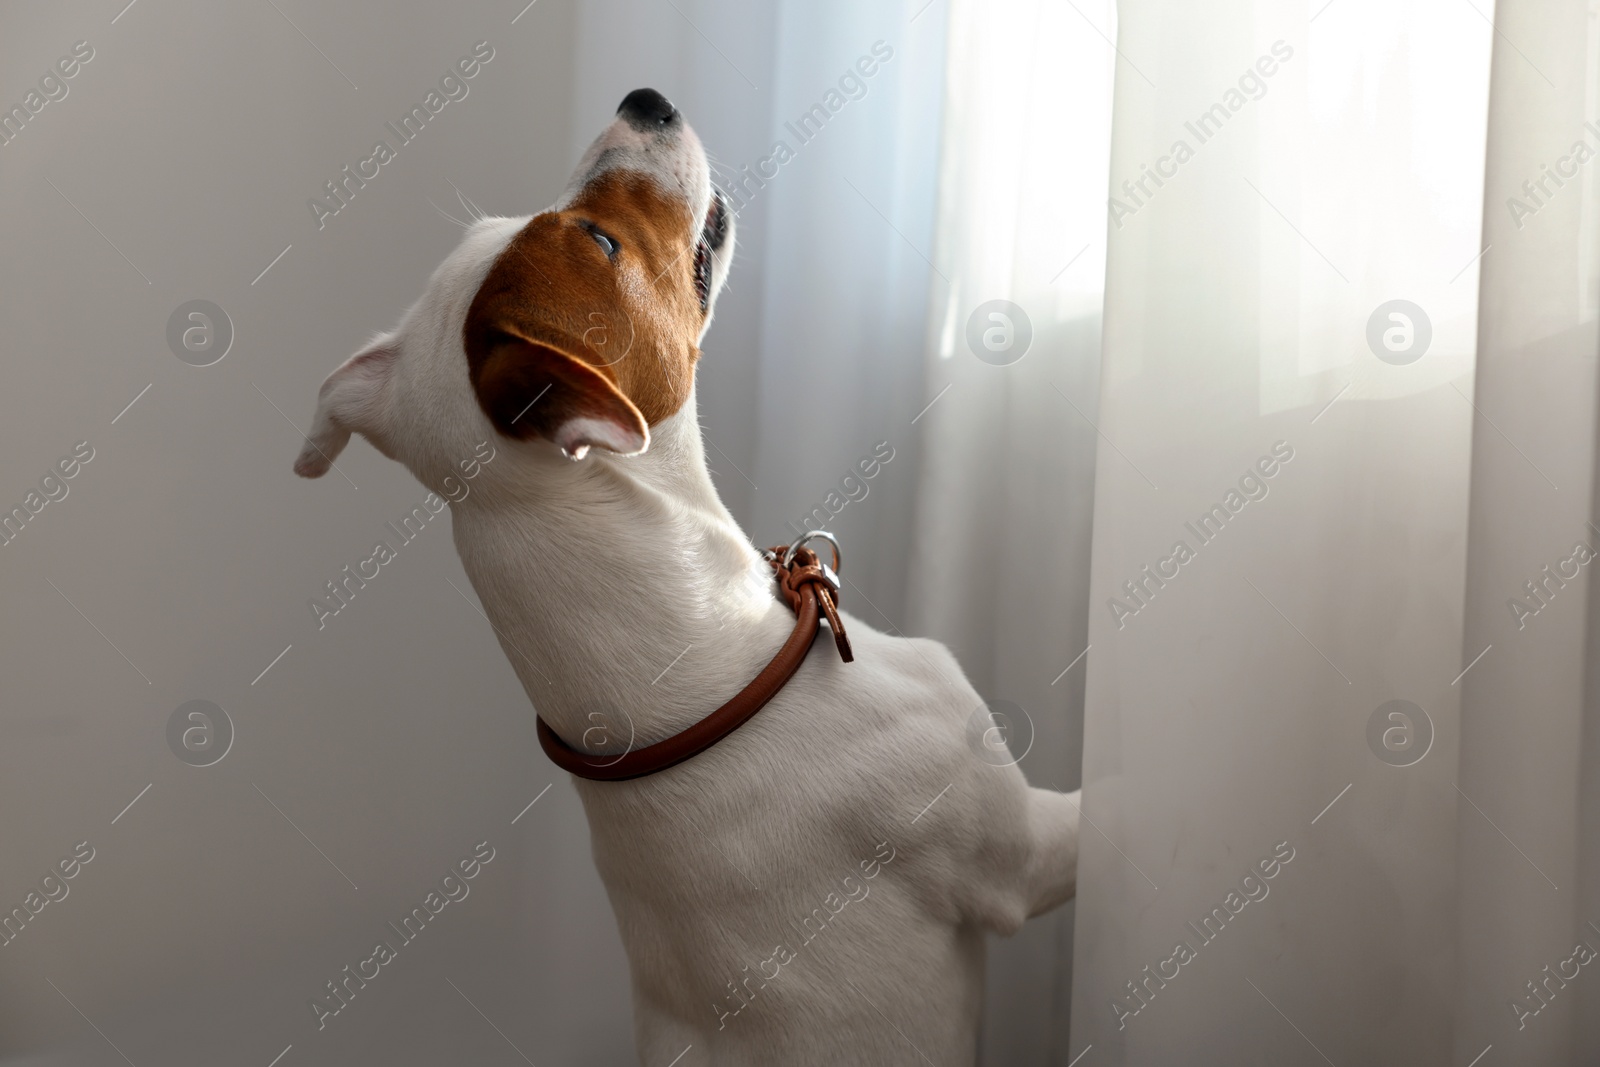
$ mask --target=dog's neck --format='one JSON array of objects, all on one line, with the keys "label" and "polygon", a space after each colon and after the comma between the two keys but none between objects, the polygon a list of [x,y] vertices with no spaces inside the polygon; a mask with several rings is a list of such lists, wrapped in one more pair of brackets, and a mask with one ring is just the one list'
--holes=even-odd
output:
[{"label": "dog's neck", "polygon": [[464,567],[536,711],[569,745],[593,752],[621,751],[660,740],[703,718],[749,682],[779,648],[795,620],[774,595],[770,571],[716,494],[706,466],[693,397],[681,411],[652,428],[652,444],[644,455],[622,458],[597,453],[575,464],[552,459],[526,484],[489,486],[455,509],[455,539]]}]

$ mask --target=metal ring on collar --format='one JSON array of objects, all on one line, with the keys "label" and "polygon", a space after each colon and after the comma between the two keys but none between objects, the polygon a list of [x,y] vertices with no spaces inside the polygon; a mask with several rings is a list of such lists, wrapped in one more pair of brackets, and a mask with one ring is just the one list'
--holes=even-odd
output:
[{"label": "metal ring on collar", "polygon": [[833,562],[833,570],[837,572],[842,571],[842,559],[840,546],[836,536],[824,530],[810,530],[794,541],[786,550],[781,562],[782,566],[787,567],[791,564],[796,553],[799,548],[812,540],[820,538],[828,541],[832,548]]}]

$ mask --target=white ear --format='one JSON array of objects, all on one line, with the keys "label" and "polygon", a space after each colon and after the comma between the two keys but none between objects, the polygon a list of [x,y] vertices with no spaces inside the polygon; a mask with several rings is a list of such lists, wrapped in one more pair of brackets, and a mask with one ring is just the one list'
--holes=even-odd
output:
[{"label": "white ear", "polygon": [[317,408],[307,440],[294,465],[294,473],[310,478],[325,475],[348,442],[352,432],[360,432],[372,439],[383,427],[390,404],[391,385],[398,349],[391,336],[380,338],[345,362],[326,379],[320,389]]}]

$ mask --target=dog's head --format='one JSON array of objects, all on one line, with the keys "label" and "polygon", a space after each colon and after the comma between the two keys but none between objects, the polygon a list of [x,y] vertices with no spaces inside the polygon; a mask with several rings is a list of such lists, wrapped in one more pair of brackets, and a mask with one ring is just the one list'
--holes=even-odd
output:
[{"label": "dog's head", "polygon": [[626,96],[615,118],[587,150],[557,205],[533,218],[481,218],[439,268],[395,331],[381,336],[334,371],[321,386],[314,424],[294,469],[305,477],[323,476],[354,431],[429,483],[489,436],[498,434],[580,459],[593,447],[631,456],[649,448],[650,428],[679,411],[690,397],[702,339],[732,258],[734,221],[722,196],[711,186],[705,151],[684,118],[659,92],[643,88]]}]

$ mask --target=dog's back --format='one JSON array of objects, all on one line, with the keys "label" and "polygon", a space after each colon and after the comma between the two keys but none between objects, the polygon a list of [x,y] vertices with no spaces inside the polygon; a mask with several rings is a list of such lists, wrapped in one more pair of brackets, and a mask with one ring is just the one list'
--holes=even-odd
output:
[{"label": "dog's back", "polygon": [[1028,830],[1029,791],[1015,766],[996,767],[973,757],[967,725],[983,704],[943,645],[887,636],[847,617],[858,655],[851,665],[815,653],[772,705],[714,748],[671,771],[629,783],[577,783],[589,815],[595,857],[623,931],[633,972],[641,1052],[666,1063],[690,1044],[714,1053],[705,1063],[971,1063],[980,1001],[985,932],[1012,933],[1034,908],[1027,875],[1038,858]]}]

